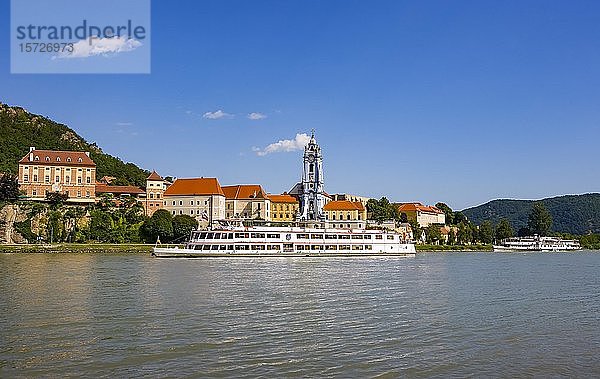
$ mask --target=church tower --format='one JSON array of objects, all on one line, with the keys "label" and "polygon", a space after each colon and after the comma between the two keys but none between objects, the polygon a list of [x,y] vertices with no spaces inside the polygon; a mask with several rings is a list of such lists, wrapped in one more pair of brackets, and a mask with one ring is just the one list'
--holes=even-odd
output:
[{"label": "church tower", "polygon": [[325,221],[325,215],[322,209],[326,203],[325,192],[324,194],[323,159],[321,149],[315,139],[313,130],[309,143],[305,146],[303,158],[303,170],[300,197],[300,202],[301,206],[298,220],[303,221]]}]

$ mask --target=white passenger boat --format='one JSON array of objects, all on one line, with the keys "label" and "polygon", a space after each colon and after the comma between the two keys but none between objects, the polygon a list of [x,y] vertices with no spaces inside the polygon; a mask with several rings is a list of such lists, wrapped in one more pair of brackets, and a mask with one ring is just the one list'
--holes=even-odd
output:
[{"label": "white passenger boat", "polygon": [[415,245],[409,241],[404,240],[402,235],[392,232],[380,230],[359,230],[294,227],[279,227],[263,226],[261,227],[222,227],[204,231],[200,230],[192,232],[191,237],[184,248],[155,246],[152,255],[159,257],[204,257],[299,257],[303,256],[314,257],[359,257],[382,256],[410,257],[415,256]]},{"label": "white passenger boat", "polygon": [[494,251],[499,252],[509,252],[532,251],[553,252],[578,250],[582,248],[577,240],[567,240],[554,237],[541,237],[537,235],[530,237],[517,237],[505,239],[498,245],[494,245]]}]

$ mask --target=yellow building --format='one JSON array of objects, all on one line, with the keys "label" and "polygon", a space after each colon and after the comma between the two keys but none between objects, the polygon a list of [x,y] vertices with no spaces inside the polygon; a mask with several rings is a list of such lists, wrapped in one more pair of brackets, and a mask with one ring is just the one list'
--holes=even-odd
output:
[{"label": "yellow building", "polygon": [[406,214],[408,220],[412,221],[416,221],[421,227],[427,227],[432,224],[436,224],[445,225],[445,215],[443,211],[438,208],[434,206],[426,206],[420,203],[416,202],[414,203],[407,203],[399,204],[398,208],[400,212]]},{"label": "yellow building", "polygon": [[279,195],[275,195],[269,194],[268,196],[271,202],[271,220],[277,222],[294,222],[299,211],[299,204],[298,200],[294,197],[286,193]]},{"label": "yellow building", "polygon": [[336,201],[332,201],[326,204],[323,209],[325,213],[328,227],[351,229],[353,228],[362,229],[366,227],[367,212],[365,206],[360,202],[354,202],[347,200],[340,200]]}]

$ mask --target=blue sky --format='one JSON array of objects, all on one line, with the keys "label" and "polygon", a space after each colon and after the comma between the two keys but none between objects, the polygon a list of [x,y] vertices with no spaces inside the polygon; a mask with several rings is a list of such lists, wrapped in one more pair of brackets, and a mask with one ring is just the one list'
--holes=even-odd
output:
[{"label": "blue sky", "polygon": [[[600,134],[600,3],[596,1],[233,1],[152,1],[152,74],[52,75],[10,74],[9,39],[9,1],[0,0],[0,40],[5,45],[0,54],[0,100],[65,123],[109,153],[164,175],[183,177],[217,176],[222,184],[259,183],[270,193],[288,191],[301,175],[301,152],[276,152],[260,156],[255,150],[314,129],[325,154],[325,190],[377,197],[384,195],[394,201],[446,202],[457,210],[496,198],[537,198],[570,193],[598,192],[600,188],[598,145]],[[267,117],[254,121],[246,116],[254,112]]]}]

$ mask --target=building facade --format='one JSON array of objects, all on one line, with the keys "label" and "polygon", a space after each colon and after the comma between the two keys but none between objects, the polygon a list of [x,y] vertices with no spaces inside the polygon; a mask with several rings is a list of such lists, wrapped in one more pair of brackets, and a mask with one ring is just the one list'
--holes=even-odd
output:
[{"label": "building facade", "polygon": [[271,202],[271,221],[276,222],[294,222],[299,211],[299,204],[298,200],[294,197],[286,193],[279,195],[275,195],[269,194],[268,196]]},{"label": "building facade", "polygon": [[178,179],[164,191],[163,198],[163,203],[164,209],[172,213],[172,215],[181,215],[185,214],[196,218],[200,227],[206,227],[210,225],[215,221],[225,219],[225,195],[217,179],[215,178],[190,178],[188,179]]},{"label": "building facade", "polygon": [[223,186],[222,189],[225,196],[225,219],[231,219],[262,220],[269,221],[271,218],[271,203],[266,193],[260,185],[235,185],[231,186]]},{"label": "building facade", "polygon": [[142,202],[145,210],[145,214],[150,217],[157,210],[163,208],[164,204],[163,197],[164,199],[164,193],[170,184],[165,180],[154,170],[146,179],[146,188],[145,193],[146,193],[144,201]]},{"label": "building facade", "polygon": [[436,224],[445,225],[445,215],[443,211],[434,206],[426,206],[417,202],[412,203],[403,203],[398,205],[399,212],[406,214],[408,220],[417,222],[420,227],[428,227],[429,225]]},{"label": "building facade", "polygon": [[95,203],[96,166],[87,152],[41,150],[31,147],[29,153],[19,161],[19,172],[18,177],[20,189],[25,195],[28,200],[44,201],[47,193],[56,192],[68,195],[67,202],[80,203]]},{"label": "building facade", "polygon": [[354,202],[347,200],[339,200],[337,201],[331,201],[324,206],[324,210],[326,217],[328,227],[351,229],[366,229],[367,213],[365,206],[360,202]]}]

